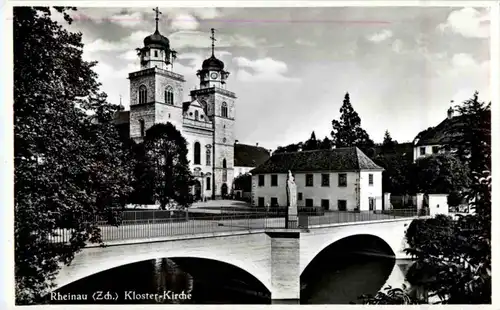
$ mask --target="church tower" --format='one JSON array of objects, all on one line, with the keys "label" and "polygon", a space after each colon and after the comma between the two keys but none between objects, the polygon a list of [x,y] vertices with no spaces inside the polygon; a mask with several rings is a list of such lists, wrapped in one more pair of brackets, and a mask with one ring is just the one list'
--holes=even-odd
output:
[{"label": "church tower", "polygon": [[156,123],[164,123],[171,122],[182,134],[182,124],[183,118],[182,113],[183,85],[185,81],[182,75],[172,72],[172,65],[177,53],[170,48],[169,39],[159,33],[158,24],[160,11],[157,8],[152,10],[156,12],[156,28],[155,32],[144,39],[144,47],[136,49],[140,60],[140,70],[129,74],[130,86],[130,137],[137,142],[142,141],[146,131]]},{"label": "church tower", "polygon": [[214,199],[231,194],[234,175],[234,143],[235,103],[236,97],[233,92],[226,90],[226,81],[229,75],[224,69],[224,63],[215,57],[215,44],[214,28],[211,29],[212,51],[211,57],[205,60],[202,64],[202,68],[197,72],[200,82],[199,89],[189,92],[193,100],[198,100],[212,121],[214,131],[212,152],[213,150],[213,189],[212,194]]}]

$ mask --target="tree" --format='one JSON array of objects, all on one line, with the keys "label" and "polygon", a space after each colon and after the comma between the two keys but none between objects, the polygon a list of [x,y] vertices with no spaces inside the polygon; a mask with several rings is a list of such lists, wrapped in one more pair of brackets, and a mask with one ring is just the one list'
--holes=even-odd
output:
[{"label": "tree", "polygon": [[277,147],[277,148],[273,153],[275,154],[287,152],[296,152],[302,149],[304,143],[300,142],[299,143],[291,144],[284,147]]},{"label": "tree", "polygon": [[236,191],[237,190],[241,190],[245,192],[251,192],[252,177],[251,176],[249,173],[245,173],[238,176],[234,179],[234,183]]},{"label": "tree", "polygon": [[156,201],[160,201],[160,208],[163,209],[174,204],[182,208],[187,208],[191,202],[191,186],[195,184],[189,168],[189,163],[187,157],[187,143],[185,139],[172,123],[161,123],[154,125],[147,130],[144,140],[144,145],[146,153],[147,161],[153,168],[154,172],[154,179],[152,180],[153,190],[153,195]]},{"label": "tree", "polygon": [[304,151],[309,150],[316,150],[320,147],[319,146],[318,140],[316,140],[315,132],[313,131],[309,140],[305,141],[303,144],[303,149]]},{"label": "tree", "polygon": [[[16,303],[27,304],[35,302],[51,288],[60,263],[69,264],[76,253],[84,247],[87,241],[100,242],[101,238],[97,220],[102,219],[114,224],[118,224],[119,214],[130,192],[129,157],[119,139],[118,133],[110,121],[117,109],[106,101],[106,95],[99,92],[98,76],[92,69],[96,63],[83,61],[81,34],[70,33],[52,20],[49,8],[15,7],[14,12],[14,102],[15,232],[15,261]],[[67,229],[72,234],[67,243],[55,243],[53,237],[57,228]],[[67,21],[72,22],[67,13],[68,8],[54,8],[64,14]]]},{"label": "tree", "polygon": [[457,120],[453,125],[448,128],[447,132],[449,139],[448,143],[450,148],[456,150],[456,154],[460,160],[468,164],[471,173],[480,173],[485,170],[490,170],[491,164],[491,103],[487,104],[479,101],[479,94],[475,91],[473,97],[463,102],[463,104],[455,107],[458,114]]},{"label": "tree", "polygon": [[331,150],[333,145],[332,146],[332,141],[326,137],[320,142],[319,147],[319,149],[330,150]]},{"label": "tree", "polygon": [[348,93],[346,93],[343,103],[340,109],[341,116],[339,121],[334,119],[332,122],[333,129],[331,133],[335,147],[351,147],[356,146],[363,150],[365,150],[373,146],[374,144],[365,130],[361,128],[361,119],[350,103],[350,98]]},{"label": "tree", "polygon": [[384,140],[383,138],[382,148],[387,151],[387,150],[391,150],[397,143],[397,141],[393,140],[388,130],[386,130],[384,134]]},{"label": "tree", "polygon": [[430,194],[449,194],[455,192],[461,192],[467,188],[470,184],[468,167],[461,162],[458,158],[450,154],[436,154],[433,155],[417,159],[413,167],[412,180],[415,191]]},{"label": "tree", "polygon": [[407,194],[413,191],[411,181],[412,161],[407,159],[408,157],[395,153],[396,154],[387,154],[383,153],[376,156],[373,160],[376,164],[384,168],[382,175],[382,188],[383,192],[388,192],[396,195]]}]

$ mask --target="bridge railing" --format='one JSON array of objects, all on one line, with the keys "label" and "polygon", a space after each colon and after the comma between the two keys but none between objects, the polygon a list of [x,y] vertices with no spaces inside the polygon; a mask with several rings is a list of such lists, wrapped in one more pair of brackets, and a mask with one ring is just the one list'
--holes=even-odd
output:
[{"label": "bridge railing", "polygon": [[341,211],[333,210],[335,211],[324,210],[321,208],[316,208],[308,212],[302,212],[299,216],[299,226],[303,228],[319,225],[337,224],[346,223],[364,222],[395,219],[402,218],[411,218],[426,214],[418,213],[416,208],[383,210],[355,211]]},{"label": "bridge railing", "polygon": [[[169,211],[156,211],[150,215],[146,215],[138,213],[127,215],[120,220],[117,226],[108,224],[106,220],[98,220],[97,223],[101,231],[102,240],[105,242],[110,241],[139,239],[161,237],[191,235],[210,233],[243,231],[267,229],[285,228],[285,217],[266,212],[224,213],[209,215],[200,215],[181,212],[174,216],[168,216],[164,213]],[[54,232],[53,242],[62,243],[68,242],[71,237],[71,231],[67,229],[59,229]]]},{"label": "bridge railing", "polygon": [[[158,210],[140,211],[126,211],[122,213],[117,225],[110,225],[106,220],[97,218],[96,222],[100,228],[103,241],[128,240],[160,237],[190,235],[223,232],[230,232],[269,229],[304,228],[319,225],[347,223],[394,219],[401,218],[409,218],[425,214],[418,214],[416,209],[375,210],[371,211],[330,211],[319,208],[313,208],[309,210],[302,208],[299,212],[298,223],[291,225],[285,224],[289,219],[281,209],[270,210],[237,212],[236,211],[215,213],[208,215],[204,213],[189,213],[185,211],[162,211]],[[59,229],[54,232],[53,242],[68,242],[71,237],[71,229]]]}]

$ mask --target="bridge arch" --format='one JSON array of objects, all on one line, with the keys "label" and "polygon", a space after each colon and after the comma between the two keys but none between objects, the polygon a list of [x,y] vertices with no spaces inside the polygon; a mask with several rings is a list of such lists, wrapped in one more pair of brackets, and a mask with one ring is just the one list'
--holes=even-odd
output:
[{"label": "bridge arch", "polygon": [[[104,247],[88,247],[77,254],[71,264],[61,268],[56,278],[54,291],[82,279],[114,268],[139,262],[163,258],[175,259],[182,258],[205,259],[224,263],[240,269],[254,278],[271,293],[270,262],[267,260],[254,260],[251,254],[253,249],[246,248],[244,241],[240,247],[234,246],[237,242],[229,240],[238,236],[228,236],[224,238],[210,238],[209,244],[203,244],[204,239],[180,240],[163,242],[128,244]],[[245,235],[251,242],[259,242],[266,241],[266,239],[256,240],[255,235]],[[216,246],[218,239],[225,245]]]},{"label": "bridge arch", "polygon": [[343,253],[363,253],[376,255],[390,257],[395,257],[395,253],[386,241],[378,236],[370,234],[358,234],[341,238],[327,245],[323,248],[307,262],[301,270],[301,276],[316,259],[320,259],[324,255],[330,250],[340,250],[345,252]]},{"label": "bridge arch", "polygon": [[307,234],[301,235],[300,246],[301,257],[300,266],[300,274],[302,274],[306,268],[321,252],[338,242],[344,239],[357,236],[366,236],[374,240],[378,240],[380,244],[385,244],[387,255],[399,258],[405,258],[403,250],[406,246],[405,232],[407,227],[412,220],[398,220],[388,222],[370,223],[343,225],[327,228],[313,229]]}]

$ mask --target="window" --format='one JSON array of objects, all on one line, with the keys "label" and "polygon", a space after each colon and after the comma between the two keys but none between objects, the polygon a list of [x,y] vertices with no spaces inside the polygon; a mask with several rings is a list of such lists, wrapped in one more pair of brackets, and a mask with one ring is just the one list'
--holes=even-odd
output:
[{"label": "window", "polygon": [[206,152],[206,164],[207,166],[211,166],[211,149],[207,149]]},{"label": "window", "polygon": [[158,51],[155,50],[154,53],[154,57],[158,57]]},{"label": "window", "polygon": [[337,205],[338,203],[338,210],[341,211],[345,211],[347,210],[346,205],[347,205],[347,201],[345,200],[338,200]]},{"label": "window", "polygon": [[146,86],[142,85],[139,88],[139,104],[143,104],[147,102],[147,90]]},{"label": "window", "polygon": [[375,199],[373,197],[369,197],[369,210],[372,211],[375,209]]},{"label": "window", "polygon": [[439,151],[439,147],[437,146],[433,146],[432,148],[432,152],[433,154],[437,154]]},{"label": "window", "polygon": [[227,182],[227,170],[223,170],[222,181],[223,182]]},{"label": "window", "polygon": [[211,179],[212,178],[208,177],[206,179],[206,190],[210,190],[211,188]]},{"label": "window", "polygon": [[258,186],[265,186],[265,175],[259,175],[258,178]]},{"label": "window", "polygon": [[329,174],[322,174],[321,177],[321,186],[324,187],[329,187],[330,185],[330,181]]},{"label": "window", "polygon": [[228,111],[227,104],[226,102],[223,102],[221,108],[221,115],[222,117],[226,117],[227,119],[228,115]]},{"label": "window", "polygon": [[271,197],[271,203],[270,201],[271,207],[276,207],[280,206],[278,204],[278,198],[274,197]]},{"label": "window", "polygon": [[140,119],[142,120],[139,120],[140,124],[140,136],[143,137],[145,136],[145,124],[144,120]]},{"label": "window", "polygon": [[313,174],[307,174],[305,175],[306,179],[306,183],[305,186],[308,187],[312,187],[314,182],[313,181]]},{"label": "window", "polygon": [[421,156],[425,155],[426,152],[425,147],[420,147],[420,154]]},{"label": "window", "polygon": [[340,173],[338,176],[338,187],[346,187],[347,185],[347,174],[343,173]]},{"label": "window", "polygon": [[305,200],[305,206],[308,207],[313,207],[313,199],[308,198],[308,199]]},{"label": "window", "polygon": [[173,88],[171,86],[167,86],[167,89],[166,87],[164,95],[165,97],[165,103],[171,105],[175,104],[174,103],[174,97]]},{"label": "window", "polygon": [[275,187],[278,186],[278,176],[276,175],[271,175],[271,186]]},{"label": "window", "polygon": [[302,201],[303,197],[303,193],[299,192],[301,193],[298,193],[298,200]]},{"label": "window", "polygon": [[198,111],[195,111],[194,117],[195,115],[195,120],[199,120],[199,115]]},{"label": "window", "polygon": [[222,166],[224,169],[227,168],[227,163],[225,157],[222,162]]},{"label": "window", "polygon": [[325,210],[329,210],[329,200],[327,199],[322,199],[321,202],[321,207]]},{"label": "window", "polygon": [[258,206],[260,207],[264,207],[265,201],[264,202],[264,197],[258,197]]},{"label": "window", "polygon": [[374,181],[373,180],[373,174],[370,174],[368,175],[369,179],[369,185],[372,186]]},{"label": "window", "polygon": [[199,165],[201,162],[201,155],[200,144],[199,142],[195,142],[194,147],[194,163],[195,165]]}]

